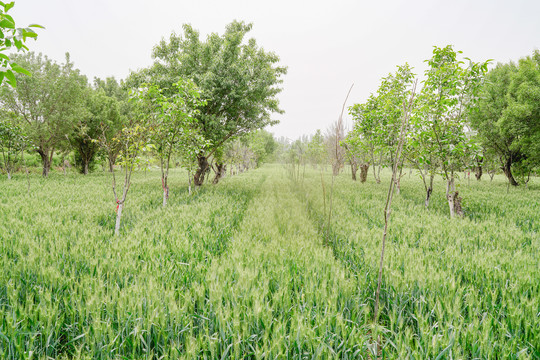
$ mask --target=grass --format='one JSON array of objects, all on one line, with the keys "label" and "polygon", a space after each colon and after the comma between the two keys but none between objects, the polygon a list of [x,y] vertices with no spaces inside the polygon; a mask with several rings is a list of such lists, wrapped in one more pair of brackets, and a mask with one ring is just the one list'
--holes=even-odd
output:
[{"label": "grass", "polygon": [[52,174],[48,180],[32,175],[29,195],[23,175],[11,181],[0,180],[0,359],[88,359],[297,358],[375,359],[373,331],[382,332],[380,358],[441,359],[540,359],[540,204],[538,179],[526,189],[507,189],[503,177],[475,182],[460,181],[459,190],[464,199],[465,219],[449,219],[442,180],[437,182],[430,209],[423,209],[423,186],[414,175],[403,179],[401,192],[394,201],[381,296],[380,330],[371,325],[384,203],[389,177],[388,173],[383,184],[353,182],[346,173],[336,179],[331,227],[326,230],[319,171],[307,169],[305,177],[294,183],[281,165],[271,165],[224,180],[218,186],[205,186],[193,196],[188,196],[186,174],[176,169],[171,175],[171,194],[167,208],[161,208],[161,189],[158,171],[136,173],[126,205],[120,237],[114,237],[115,205],[107,174],[98,173],[87,176]]}]

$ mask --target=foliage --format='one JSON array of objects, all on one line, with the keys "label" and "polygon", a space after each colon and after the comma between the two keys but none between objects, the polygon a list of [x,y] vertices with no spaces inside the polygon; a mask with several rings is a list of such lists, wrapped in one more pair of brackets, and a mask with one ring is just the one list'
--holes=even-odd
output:
[{"label": "foliage", "polygon": [[14,60],[29,70],[34,76],[18,76],[18,86],[14,88],[3,87],[0,100],[5,109],[14,112],[21,121],[30,144],[41,157],[43,166],[43,176],[48,176],[54,152],[60,149],[69,147],[68,140],[76,123],[86,111],[84,107],[83,98],[87,84],[86,77],[80,74],[69,60],[69,54],[66,54],[66,63],[58,64],[46,57],[32,53],[21,55],[13,56]]},{"label": "foliage", "polygon": [[14,173],[17,155],[23,151],[26,146],[27,140],[19,124],[13,117],[14,114],[3,110],[0,114],[0,149],[2,157],[2,163],[1,161],[0,166],[5,172],[10,180],[13,172]]},{"label": "foliage", "polygon": [[86,93],[84,106],[86,110],[76,123],[71,138],[72,145],[75,152],[76,161],[75,165],[79,167],[79,171],[84,174],[88,174],[92,170],[95,158],[99,150],[99,145],[95,140],[99,139],[105,124],[118,124],[120,120],[119,106],[117,100],[107,95],[104,90],[88,88]]},{"label": "foliage", "polygon": [[226,141],[250,132],[277,123],[269,117],[274,112],[281,113],[277,96],[281,90],[278,86],[282,81],[280,77],[286,73],[286,68],[277,65],[279,60],[278,56],[259,47],[254,39],[243,41],[253,25],[235,21],[228,25],[225,32],[222,36],[215,33],[209,35],[206,41],[200,41],[198,32],[188,25],[184,25],[184,36],[172,34],[168,42],[164,40],[154,48],[153,55],[156,61],[153,67],[134,77],[133,82],[142,81],[149,78],[165,90],[182,78],[189,78],[201,89],[201,98],[207,101],[196,118],[201,132],[210,145],[199,154],[199,168],[196,178],[197,182],[207,166],[206,159],[217,151],[222,151],[222,147]]},{"label": "foliage", "polygon": [[540,167],[540,54],[537,50],[533,55],[519,60],[518,64],[513,63],[499,64],[487,74],[487,78],[482,90],[482,96],[479,102],[479,111],[472,116],[472,124],[477,131],[483,146],[492,151],[498,156],[502,167],[512,185],[517,185],[512,173],[512,168],[514,165],[520,175]]},{"label": "foliage", "polygon": [[91,136],[92,139],[99,144],[109,164],[109,171],[112,172],[121,148],[121,143],[115,140],[120,136],[122,130],[126,125],[129,119],[135,116],[133,102],[129,103],[129,91],[124,83],[118,83],[115,78],[109,77],[104,80],[97,78],[94,81],[94,88],[99,93],[104,93],[106,97],[99,95],[103,102],[108,103],[108,107],[109,111],[102,112],[98,111],[94,119],[99,121],[99,130],[96,137]]},{"label": "foliage", "polygon": [[469,63],[466,68],[457,57],[460,52],[455,52],[450,45],[444,48],[434,48],[432,58],[427,61],[430,69],[426,70],[426,78],[423,82],[424,86],[419,97],[419,109],[414,126],[415,136],[423,139],[423,143],[430,142],[436,145],[420,151],[419,161],[421,165],[425,160],[427,155],[432,155],[440,166],[441,172],[445,179],[450,179],[456,171],[463,168],[464,164],[471,153],[473,144],[467,136],[467,127],[470,113],[474,111],[478,98],[478,94],[489,62],[475,63],[467,59]]},{"label": "foliage", "polygon": [[17,28],[14,20],[12,16],[7,13],[14,7],[14,2],[6,3],[0,0],[0,86],[5,78],[7,83],[13,87],[17,86],[16,74],[32,75],[28,70],[18,64],[5,53],[8,49],[15,49],[18,51],[25,51],[29,48],[24,44],[28,38],[36,39],[38,35],[33,29],[36,28],[44,28],[40,25],[32,24],[25,28]]},{"label": "foliage", "polygon": [[320,129],[317,129],[309,141],[307,145],[307,155],[309,159],[313,166],[318,166],[316,165],[322,166],[326,164],[328,160],[328,155],[325,146],[324,137]]},{"label": "foliage", "polygon": [[406,64],[398,67],[396,71],[381,79],[381,83],[376,94],[371,94],[365,104],[355,104],[349,108],[349,113],[353,117],[354,129],[347,135],[349,143],[355,147],[358,152],[369,154],[371,163],[380,165],[387,164],[393,167],[394,161],[393,156],[395,152],[403,111],[403,104],[409,98],[414,76],[410,65]]},{"label": "foliage", "polygon": [[198,129],[195,125],[195,118],[199,113],[199,109],[205,102],[200,100],[200,95],[199,91],[193,82],[183,80],[174,84],[176,92],[170,97],[165,96],[162,90],[155,85],[150,85],[142,88],[137,99],[144,116],[149,118],[149,141],[160,159],[162,188],[164,192],[163,205],[165,206],[169,195],[168,178],[171,156],[180,149],[180,155],[186,157],[183,162],[189,162],[192,158],[193,154],[201,151]]}]

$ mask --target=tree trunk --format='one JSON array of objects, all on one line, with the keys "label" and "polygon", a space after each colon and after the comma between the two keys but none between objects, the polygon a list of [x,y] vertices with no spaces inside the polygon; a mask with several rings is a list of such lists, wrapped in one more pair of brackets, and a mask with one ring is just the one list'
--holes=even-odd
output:
[{"label": "tree trunk", "polygon": [[[51,165],[50,159],[48,155],[48,153],[43,150],[40,149],[37,151],[41,158],[43,167],[42,175],[43,177],[47,177],[49,173]],[[51,154],[51,160],[52,158],[52,152]]]},{"label": "tree trunk", "polygon": [[117,214],[115,228],[115,235],[118,236],[121,222],[122,211],[123,207],[123,202],[119,202],[118,205],[117,210]]},{"label": "tree trunk", "polygon": [[188,194],[191,195],[192,189],[192,183],[191,170],[189,170],[188,173]]},{"label": "tree trunk", "polygon": [[358,170],[358,165],[356,163],[352,162],[351,163],[351,164],[352,180],[355,181],[357,180],[357,178],[356,174]]},{"label": "tree trunk", "polygon": [[477,166],[475,168],[475,176],[478,181],[480,181],[483,174],[482,162],[483,161],[477,160]]},{"label": "tree trunk", "polygon": [[333,177],[334,176],[340,175],[339,174],[339,172],[340,168],[338,163],[336,163],[332,164]]},{"label": "tree trunk", "polygon": [[513,186],[517,186],[519,185],[516,180],[515,180],[511,171],[512,160],[510,156],[505,163],[502,169],[507,177],[509,181],[509,183]]},{"label": "tree trunk", "polygon": [[208,168],[208,161],[205,155],[200,155],[197,157],[198,167],[194,176],[194,185],[198,187],[203,185],[205,178],[206,172]]},{"label": "tree trunk", "polygon": [[163,199],[163,207],[166,207],[168,198],[169,196],[168,177],[168,175],[164,175],[163,177],[162,175],[162,181]]},{"label": "tree trunk", "polygon": [[217,170],[215,174],[215,176],[212,183],[215,184],[217,184],[222,177],[226,174],[226,165],[223,163],[216,163],[216,166]]},{"label": "tree trunk", "polygon": [[89,171],[89,161],[85,160],[83,160],[83,173],[84,175],[88,175]]},{"label": "tree trunk", "polygon": [[369,164],[364,164],[360,165],[360,179],[361,183],[365,183],[367,179],[369,167]]},{"label": "tree trunk", "polygon": [[[400,182],[402,175],[403,168],[401,165],[399,172],[399,176],[394,180],[396,181],[395,190],[397,194],[400,194]],[[394,168],[394,165],[393,166]]]},{"label": "tree trunk", "polygon": [[430,201],[430,198],[433,190],[433,186],[434,176],[432,175],[430,175],[430,184],[426,191],[425,208],[428,209]]},{"label": "tree trunk", "polygon": [[464,215],[463,214],[461,203],[462,199],[459,194],[455,189],[455,185],[454,178],[453,176],[447,181],[447,198],[449,206],[450,214],[451,219],[456,216],[460,217]]}]

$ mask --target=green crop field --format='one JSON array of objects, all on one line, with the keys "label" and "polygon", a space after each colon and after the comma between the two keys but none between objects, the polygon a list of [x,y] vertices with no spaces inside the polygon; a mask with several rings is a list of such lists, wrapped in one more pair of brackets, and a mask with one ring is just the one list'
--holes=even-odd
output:
[{"label": "green crop field", "polygon": [[[225,179],[217,186],[205,185],[193,195],[187,194],[187,173],[174,169],[169,180],[171,191],[168,207],[163,208],[160,175],[157,171],[135,172],[124,214],[120,236],[114,237],[115,205],[108,174],[98,173],[86,176],[51,174],[47,180],[32,174],[28,193],[26,178],[19,173],[12,181],[0,180],[0,359],[246,359],[378,359],[540,359],[540,183],[536,177],[525,187],[508,189],[504,178],[458,181],[465,217],[450,219],[442,179],[437,179],[430,209],[424,209],[424,188],[415,174],[404,176],[400,193],[394,197],[381,294],[380,327],[372,325],[384,208],[390,174],[385,173],[382,184],[353,182],[345,172],[338,176],[331,191],[331,175],[327,173],[324,180],[328,198],[324,202],[320,171],[309,168],[295,182],[283,165],[267,165],[259,169]],[[330,191],[332,195],[331,226],[327,226]]]}]

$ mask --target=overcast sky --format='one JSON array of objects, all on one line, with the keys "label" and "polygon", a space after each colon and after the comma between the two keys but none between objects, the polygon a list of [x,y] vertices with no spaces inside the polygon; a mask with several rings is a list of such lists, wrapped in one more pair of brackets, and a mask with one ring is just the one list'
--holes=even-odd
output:
[{"label": "overcast sky", "polygon": [[[11,13],[20,27],[36,22],[47,28],[40,31],[38,40],[29,42],[30,49],[44,54],[58,61],[63,61],[65,52],[70,52],[72,61],[88,78],[113,76],[124,79],[130,71],[149,66],[152,62],[151,53],[153,46],[173,32],[181,33],[181,24],[190,23],[204,35],[213,32],[223,33],[225,25],[236,19],[255,23],[251,34],[263,48],[278,54],[288,70],[279,99],[286,114],[273,116],[281,122],[268,130],[277,135],[294,139],[303,134],[311,134],[317,129],[325,130],[338,117],[348,89],[355,83],[347,105],[362,102],[378,88],[380,78],[394,71],[396,65],[408,62],[421,75],[424,70],[423,60],[431,57],[432,47],[450,44],[475,61],[493,59],[497,62],[507,62],[528,55],[540,47],[540,0],[475,0],[369,1],[355,0],[313,1],[199,0],[186,1],[160,0],[17,0]],[[350,127],[350,118],[345,117]]]}]

